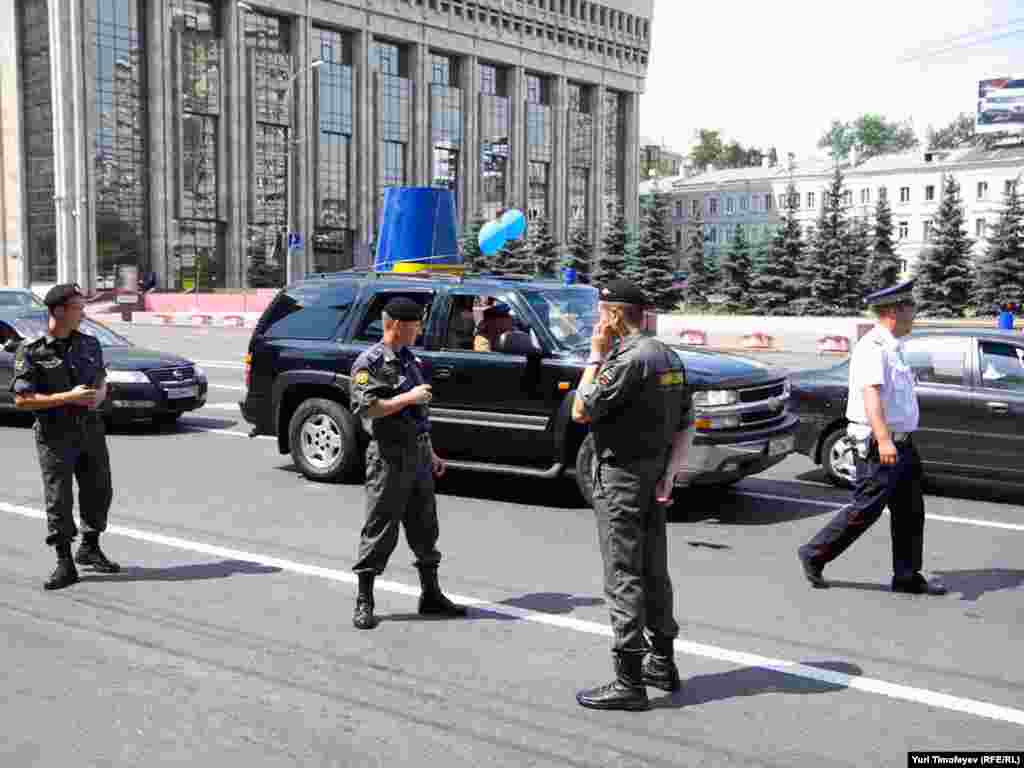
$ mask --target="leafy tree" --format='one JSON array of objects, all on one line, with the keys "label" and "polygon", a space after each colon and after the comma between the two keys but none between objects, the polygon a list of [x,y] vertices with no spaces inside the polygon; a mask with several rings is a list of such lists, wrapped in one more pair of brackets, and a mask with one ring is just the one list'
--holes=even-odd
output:
[{"label": "leafy tree", "polygon": [[613,279],[621,278],[625,275],[627,241],[626,224],[623,210],[619,208],[614,218],[607,229],[602,240],[602,246],[595,274],[595,283],[601,285]]},{"label": "leafy tree", "polygon": [[1012,182],[1004,197],[1004,204],[998,222],[990,228],[986,252],[978,268],[974,302],[979,314],[992,315],[998,306],[1011,302],[1019,303],[1024,297],[1024,203],[1019,190],[1020,178]]},{"label": "leafy tree", "polygon": [[473,219],[466,227],[461,242],[461,248],[465,267],[470,270],[478,270],[484,266],[485,259],[479,247],[479,234],[485,223],[482,213],[478,211]]},{"label": "leafy tree", "polygon": [[770,315],[782,315],[793,314],[796,310],[795,302],[800,296],[801,281],[799,269],[805,251],[800,225],[797,219],[796,208],[797,201],[795,185],[788,186],[787,203],[781,224],[774,234],[768,247],[767,258],[756,274],[751,285],[751,292],[756,311]]},{"label": "leafy tree", "polygon": [[649,302],[655,307],[664,311],[674,309],[679,300],[678,290],[673,287],[673,255],[676,248],[670,237],[668,223],[668,213],[669,203],[668,196],[660,193],[654,195],[654,199],[645,212],[643,229],[638,254],[644,272],[640,285],[647,295]]},{"label": "leafy tree", "polygon": [[710,164],[719,164],[723,149],[723,144],[718,130],[700,129],[697,134],[697,144],[690,153],[691,160],[695,167],[701,169]]},{"label": "leafy tree", "polygon": [[971,114],[962,112],[947,125],[937,130],[929,126],[927,133],[927,145],[930,150],[952,149],[964,145],[971,146],[976,138],[975,129],[975,116]]},{"label": "leafy tree", "polygon": [[893,228],[891,207],[885,197],[880,197],[876,204],[874,227],[874,236],[873,249],[869,264],[866,284],[875,290],[880,290],[896,285],[900,276],[900,264],[893,247]]},{"label": "leafy tree", "polygon": [[726,168],[741,168],[748,166],[748,152],[737,141],[732,141],[724,146],[720,159],[721,165]]},{"label": "leafy tree", "polygon": [[910,120],[900,123],[888,121],[884,116],[872,113],[865,113],[851,122],[833,121],[818,143],[818,148],[828,148],[835,159],[847,159],[852,148],[857,148],[862,159],[889,152],[904,151],[920,144]]},{"label": "leafy tree", "polygon": [[845,302],[848,291],[850,276],[848,260],[848,223],[843,199],[845,190],[843,176],[837,164],[831,185],[825,193],[825,203],[818,220],[809,248],[810,288],[805,310],[809,314],[824,315],[837,313]]},{"label": "leafy tree", "polygon": [[933,224],[933,245],[921,254],[916,271],[915,296],[919,312],[923,315],[935,317],[961,317],[970,297],[972,286],[971,255],[972,239],[968,237],[964,229],[964,210],[960,200],[960,186],[950,174],[946,179],[941,203]]},{"label": "leafy tree", "polygon": [[684,268],[687,274],[686,284],[683,293],[683,298],[687,305],[695,307],[707,306],[708,302],[708,296],[713,292],[714,284],[705,253],[705,237],[702,213],[699,207],[696,216],[691,219],[688,227],[684,255]]},{"label": "leafy tree", "polygon": [[554,277],[558,264],[558,246],[551,234],[550,228],[545,218],[539,218],[531,225],[528,240],[528,246],[532,263],[532,273],[545,277]]},{"label": "leafy tree", "polygon": [[752,266],[748,242],[742,225],[737,225],[734,237],[728,250],[721,261],[721,278],[720,291],[725,297],[724,308],[731,313],[742,313],[752,310],[751,292]]},{"label": "leafy tree", "polygon": [[582,283],[590,283],[591,259],[592,247],[585,227],[580,226],[573,229],[571,233],[564,266],[576,270],[577,282]]}]

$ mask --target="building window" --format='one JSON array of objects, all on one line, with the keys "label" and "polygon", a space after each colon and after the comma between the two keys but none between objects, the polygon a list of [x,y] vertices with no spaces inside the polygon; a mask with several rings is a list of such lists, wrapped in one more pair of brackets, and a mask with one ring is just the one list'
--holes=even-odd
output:
[{"label": "building window", "polygon": [[842,201],[843,205],[847,206],[852,205],[853,201],[853,195],[852,190],[844,190],[842,197]]},{"label": "building window", "polygon": [[816,205],[816,197],[815,192],[807,192],[807,205],[808,209],[814,209]]},{"label": "building window", "polygon": [[732,197],[728,197],[726,200],[726,207],[725,211],[727,215],[732,215],[735,211],[735,199]]},{"label": "building window", "polygon": [[569,106],[568,119],[568,175],[569,181],[567,191],[568,196],[567,207],[569,214],[566,221],[566,230],[563,234],[566,240],[577,227],[585,227],[588,219],[588,202],[593,161],[593,117],[590,113],[590,95],[585,86],[569,82],[568,87]]},{"label": "building window", "polygon": [[782,210],[787,208],[787,196],[783,194],[778,195],[778,209]]},{"label": "building window", "polygon": [[718,240],[718,231],[716,226],[712,225],[713,226],[708,227],[706,240],[712,244],[717,244]]},{"label": "building window", "polygon": [[860,203],[865,205],[870,204],[871,200],[870,188],[865,188],[861,190],[860,197]]},{"label": "building window", "polygon": [[773,194],[767,193],[764,198],[765,210],[767,211],[771,211],[773,207]]},{"label": "building window", "polygon": [[883,186],[878,188],[878,201],[887,201],[887,188]]},{"label": "building window", "polygon": [[682,242],[682,231],[677,229],[675,232],[675,244],[677,249],[681,248]]},{"label": "building window", "polygon": [[910,201],[910,187],[900,187],[900,203],[906,203]]},{"label": "building window", "polygon": [[437,85],[454,86],[458,84],[457,62],[451,57],[435,53],[430,55],[431,63],[431,83]]},{"label": "building window", "polygon": [[988,193],[988,183],[983,181],[977,183],[977,200],[983,200],[987,199]]},{"label": "building window", "polygon": [[749,210],[749,197],[745,195],[740,197],[739,203],[741,211],[745,211]]},{"label": "building window", "polygon": [[975,236],[978,238],[983,238],[986,234],[986,228],[987,226],[985,218],[977,218],[975,224],[976,224],[975,231]]},{"label": "building window", "polygon": [[624,98],[621,94],[610,90],[605,92],[604,104],[605,134],[604,181],[605,185],[604,200],[606,215],[610,218],[623,206],[624,176],[623,162],[625,155],[623,151],[625,130],[624,123],[625,119]]},{"label": "building window", "polygon": [[375,42],[372,61],[377,66],[379,74],[378,99],[378,124],[380,140],[380,154],[377,197],[378,205],[382,204],[384,191],[388,187],[407,184],[408,144],[410,140],[412,119],[412,82],[405,75],[408,71],[408,51],[404,48],[391,43]]},{"label": "building window", "polygon": [[908,270],[908,263],[906,259],[902,259],[899,261],[900,265],[900,270],[901,274],[906,274]]},{"label": "building window", "polygon": [[700,211],[701,204],[699,200],[691,200],[691,215],[696,218],[699,215]]},{"label": "building window", "polygon": [[1013,180],[1005,180],[1004,185],[1004,194],[1008,196],[1011,195],[1016,182]]},{"label": "building window", "polygon": [[480,108],[481,196],[481,210],[486,220],[496,218],[498,211],[506,205],[507,172],[510,149],[509,139],[510,127],[510,105],[507,96],[507,78],[506,71],[489,64],[481,64],[479,70],[481,87]]},{"label": "building window", "polygon": [[935,185],[926,185],[925,190],[925,201],[934,201],[935,197]]},{"label": "building window", "polygon": [[525,76],[526,82],[526,99],[528,104],[543,105],[548,103],[548,97],[546,79],[536,75],[528,74]]},{"label": "building window", "polygon": [[933,223],[929,220],[923,221],[923,238],[924,242],[931,242],[933,235],[934,230]]},{"label": "building window", "polygon": [[898,225],[898,239],[901,240],[908,238],[909,234],[909,221],[900,221]]},{"label": "building window", "polygon": [[31,282],[53,283],[57,282],[57,262],[54,193],[54,156],[47,0],[26,0],[15,7],[21,8],[18,14],[24,150],[25,208],[27,216],[24,257],[28,260],[29,278]]},{"label": "building window", "polygon": [[683,218],[683,211],[684,207],[682,201],[676,201],[675,206],[675,218]]},{"label": "building window", "polygon": [[569,83],[567,91],[568,100],[568,108],[571,112],[586,113],[590,112],[588,100],[585,93],[584,86],[574,83]]},{"label": "building window", "polygon": [[709,216],[718,216],[718,198],[709,198],[708,202],[709,206]]}]

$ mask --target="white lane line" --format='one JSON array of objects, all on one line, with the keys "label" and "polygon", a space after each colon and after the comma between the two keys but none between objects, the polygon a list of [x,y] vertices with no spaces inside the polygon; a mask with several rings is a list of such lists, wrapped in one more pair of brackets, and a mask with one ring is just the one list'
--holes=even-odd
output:
[{"label": "white lane line", "polygon": [[[1015,531],[1024,531],[1024,524],[1007,523],[982,519],[966,518],[926,513],[926,519],[959,524]],[[817,506],[829,507],[837,509],[850,502],[833,502],[810,499],[799,497],[793,497],[744,491],[734,489],[733,494],[769,500],[784,501]]]},{"label": "white lane line", "polygon": [[[677,640],[674,646],[678,652],[737,665],[764,668],[841,687],[849,688],[911,702],[1024,726],[1024,711],[991,703],[865,677],[847,675],[839,672],[705,644]],[[150,543],[226,559],[250,562],[290,572],[347,584],[357,584],[357,577],[351,573],[298,562],[120,526],[109,526],[107,532]],[[529,622],[592,635],[611,637],[611,628],[606,625],[565,616],[535,612],[509,605],[492,603],[472,596],[448,594],[454,601],[495,613],[511,616]],[[391,581],[375,581],[376,589],[416,598],[421,588]],[[45,519],[44,511],[0,501],[0,511],[34,519]]]}]

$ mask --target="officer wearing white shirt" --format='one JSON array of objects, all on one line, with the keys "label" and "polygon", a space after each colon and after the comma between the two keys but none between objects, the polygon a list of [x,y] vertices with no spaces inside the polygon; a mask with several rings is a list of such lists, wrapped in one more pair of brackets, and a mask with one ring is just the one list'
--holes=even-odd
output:
[{"label": "officer wearing white shirt", "polygon": [[904,359],[902,337],[910,332],[914,320],[913,280],[866,296],[866,302],[878,315],[877,325],[857,343],[849,367],[848,434],[854,447],[857,472],[854,496],[818,534],[798,551],[806,579],[817,588],[829,587],[822,574],[824,566],[839,556],[879,518],[886,505],[890,509],[893,558],[892,591],[916,594],[945,594],[945,588],[922,577],[924,510],[921,482],[921,462],[911,436],[920,423],[913,371]]}]

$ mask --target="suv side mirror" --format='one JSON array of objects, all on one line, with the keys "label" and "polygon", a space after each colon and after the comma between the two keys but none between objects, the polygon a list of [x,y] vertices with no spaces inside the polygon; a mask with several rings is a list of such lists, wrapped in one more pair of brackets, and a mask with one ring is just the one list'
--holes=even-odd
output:
[{"label": "suv side mirror", "polygon": [[521,355],[534,355],[538,354],[540,350],[535,347],[530,334],[520,331],[509,331],[502,334],[498,342],[498,352],[506,354]]}]

